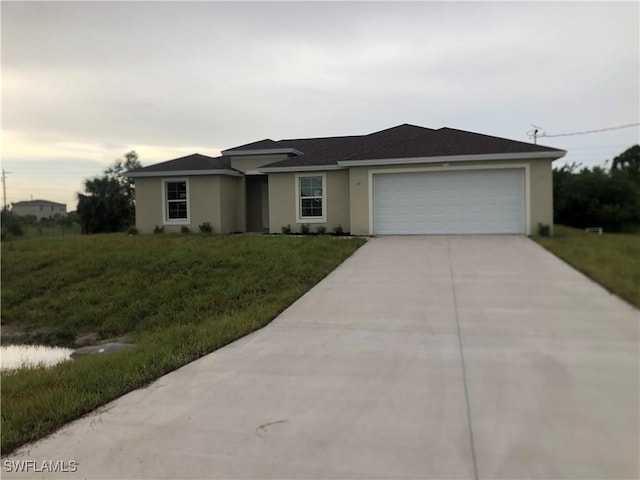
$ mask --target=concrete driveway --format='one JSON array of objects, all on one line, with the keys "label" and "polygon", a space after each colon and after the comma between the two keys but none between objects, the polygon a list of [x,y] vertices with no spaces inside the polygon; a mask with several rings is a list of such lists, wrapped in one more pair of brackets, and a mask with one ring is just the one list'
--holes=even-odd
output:
[{"label": "concrete driveway", "polygon": [[639,478],[639,313],[523,236],[387,237],[374,239],[265,328],[158,380],[147,388],[135,391],[3,460],[3,478],[16,476],[7,472],[7,461],[31,459],[39,469],[44,461],[75,461],[79,465],[75,475],[29,473],[28,477],[77,478],[277,478],[550,479]]}]

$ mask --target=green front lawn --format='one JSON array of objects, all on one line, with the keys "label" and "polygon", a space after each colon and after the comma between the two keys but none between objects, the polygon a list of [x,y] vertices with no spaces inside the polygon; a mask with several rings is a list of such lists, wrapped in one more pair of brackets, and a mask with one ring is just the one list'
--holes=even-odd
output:
[{"label": "green front lawn", "polygon": [[139,236],[103,235],[29,239],[2,245],[2,328],[21,341],[32,340],[53,345],[73,345],[77,339],[88,335],[103,340],[117,338],[138,344],[137,348],[108,355],[94,355],[63,363],[51,368],[25,369],[2,376],[2,453],[6,454],[22,444],[42,437],[70,421],[177,368],[264,326],[294,301],[329,273],[363,244],[365,240],[329,237],[159,235]]},{"label": "green front lawn", "polygon": [[555,225],[553,238],[534,236],[535,241],[618,296],[637,307],[640,307],[640,234],[619,234],[605,233],[601,235],[559,225]]}]

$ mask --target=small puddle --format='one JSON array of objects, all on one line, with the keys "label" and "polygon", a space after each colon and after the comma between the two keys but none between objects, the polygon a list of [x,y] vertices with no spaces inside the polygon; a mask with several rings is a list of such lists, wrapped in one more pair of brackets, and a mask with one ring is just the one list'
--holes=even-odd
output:
[{"label": "small puddle", "polygon": [[70,355],[74,350],[65,348],[53,347],[38,345],[7,345],[5,346],[0,346],[0,371],[4,372],[18,369],[26,367],[45,366],[52,366],[63,361],[70,359]]}]

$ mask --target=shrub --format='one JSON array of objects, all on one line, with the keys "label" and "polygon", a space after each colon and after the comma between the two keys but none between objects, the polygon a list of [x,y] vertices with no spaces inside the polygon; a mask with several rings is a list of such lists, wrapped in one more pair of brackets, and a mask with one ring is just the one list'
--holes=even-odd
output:
[{"label": "shrub", "polygon": [[551,231],[550,226],[545,224],[539,223],[538,224],[537,232],[539,236],[546,237],[550,237]]},{"label": "shrub", "polygon": [[290,235],[292,232],[291,225],[289,224],[286,226],[281,227],[281,230],[282,234],[286,235]]},{"label": "shrub", "polygon": [[310,228],[308,224],[301,224],[300,229],[300,233],[304,235],[308,235],[310,231]]},{"label": "shrub", "polygon": [[34,225],[37,223],[37,219],[36,215],[23,215],[20,217],[23,224],[26,225]]},{"label": "shrub", "polygon": [[190,234],[191,232],[191,230],[186,226],[182,226],[181,229],[181,233],[184,234]]},{"label": "shrub", "polygon": [[12,236],[22,236],[24,233],[21,223],[20,217],[17,216],[11,212],[3,209],[1,219],[2,230],[3,236],[5,240]]},{"label": "shrub", "polygon": [[344,234],[344,230],[342,226],[340,225],[339,225],[333,229],[333,234],[336,236],[343,236]]},{"label": "shrub", "polygon": [[324,226],[318,226],[316,229],[316,233],[319,235],[323,235],[326,234],[326,227]]},{"label": "shrub", "polygon": [[155,225],[153,234],[159,234],[164,233],[164,226],[160,227],[157,225]]},{"label": "shrub", "polygon": [[132,226],[130,226],[127,231],[128,234],[131,235],[137,235],[138,233],[138,229],[136,227]]},{"label": "shrub", "polygon": [[618,168],[607,171],[603,167],[581,168],[577,163],[553,169],[554,222],[578,228],[601,227],[608,231],[614,232],[635,231],[640,227],[640,177],[636,177],[633,170],[622,170]]},{"label": "shrub", "polygon": [[213,228],[210,222],[205,222],[198,226],[201,233],[204,234],[208,234],[213,233]]}]

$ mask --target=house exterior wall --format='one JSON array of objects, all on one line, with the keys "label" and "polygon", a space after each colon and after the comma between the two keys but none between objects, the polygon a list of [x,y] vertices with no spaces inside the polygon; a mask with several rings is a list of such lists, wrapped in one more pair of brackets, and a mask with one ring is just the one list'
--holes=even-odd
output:
[{"label": "house exterior wall", "polygon": [[[190,210],[189,217],[190,221],[187,227],[194,231],[199,231],[197,226],[207,221],[211,224],[215,232],[221,231],[220,198],[220,175],[213,176],[195,176],[189,177],[189,206]],[[167,225],[164,231],[180,231],[182,225]]]},{"label": "house exterior wall", "polygon": [[[325,195],[326,223],[309,223],[312,231],[323,225],[329,232],[339,225],[347,232],[357,235],[370,235],[370,172],[395,171],[439,171],[465,168],[480,169],[487,167],[526,167],[528,216],[527,233],[535,234],[539,223],[553,226],[553,193],[551,160],[538,159],[525,161],[453,162],[449,164],[412,164],[353,167],[342,170],[331,170],[320,172],[298,172],[307,175],[322,173],[326,177]],[[199,224],[210,222],[216,233],[228,233],[246,230],[246,178],[221,175],[203,175],[177,178],[187,178],[189,182],[189,224],[184,224],[197,233]],[[279,233],[283,226],[290,225],[294,231],[299,231],[301,222],[297,222],[296,205],[299,200],[296,196],[296,172],[268,174],[269,210],[269,228],[272,233]],[[163,177],[135,178],[136,206],[136,226],[141,233],[152,233],[155,225],[164,226],[166,232],[180,232],[182,225],[167,225],[163,218]],[[262,155],[252,159],[245,157],[246,162],[242,166],[250,170],[257,168],[257,162],[271,163],[284,155]]]},{"label": "house exterior wall", "polygon": [[270,233],[280,233],[282,226],[291,225],[293,230],[296,224],[295,197],[295,177],[294,173],[271,173],[268,175],[269,189],[270,226]]},{"label": "house exterior wall", "polygon": [[349,172],[349,178],[351,233],[358,235],[370,235],[370,224],[369,189],[373,187],[369,185],[369,173],[387,170],[428,171],[441,171],[445,169],[455,169],[466,168],[481,169],[485,167],[508,166],[528,166],[528,177],[529,215],[528,229],[531,234],[536,232],[539,223],[553,226],[553,193],[551,160],[543,159],[523,161],[519,160],[509,161],[465,162],[457,162],[449,163],[447,167],[444,163],[430,164],[411,164],[376,166],[350,167]]},{"label": "house exterior wall", "polygon": [[327,223],[325,224],[327,231],[331,231],[340,224],[346,232],[350,232],[351,226],[350,221],[349,200],[350,202],[349,191],[349,176],[348,171],[344,170],[327,171]]},{"label": "house exterior wall", "polygon": [[[236,193],[239,183],[237,178],[220,175],[204,175],[200,176],[135,178],[136,211],[136,228],[142,233],[153,233],[155,226],[164,226],[165,232],[178,233],[184,225],[194,232],[199,231],[198,226],[205,222],[209,222],[216,233],[229,233],[237,230],[237,219],[235,203]],[[167,224],[163,217],[163,180],[174,179],[188,179],[188,201],[189,221],[181,224]]]},{"label": "house exterior wall", "polygon": [[240,177],[218,176],[220,185],[220,228],[219,233],[232,233],[240,230],[238,226],[237,205],[236,201],[240,187]]},{"label": "house exterior wall", "polygon": [[[297,222],[296,211],[296,205],[298,201],[296,197],[296,173],[269,173],[269,197],[270,233],[279,233],[282,226],[291,225],[293,231],[299,231],[300,225],[306,222]],[[326,174],[326,192],[325,197],[327,213],[325,223],[309,223],[312,233],[318,226],[324,226],[329,233],[340,224],[346,232],[350,231],[349,206],[349,172],[345,170],[331,170],[324,172],[300,172],[309,175],[322,173]]]},{"label": "house exterior wall", "polygon": [[262,166],[289,158],[287,154],[264,154],[262,155],[248,155],[232,156],[230,161],[232,167],[243,172],[255,170]]},{"label": "house exterior wall", "polygon": [[531,212],[531,227],[530,234],[536,234],[538,227],[538,223],[549,226],[553,235],[553,183],[552,160],[538,160],[530,163]]},{"label": "house exterior wall", "polygon": [[153,233],[155,225],[163,226],[162,200],[162,186],[161,179],[157,177],[151,177],[149,178],[135,178],[135,209],[136,227],[140,233]]}]

